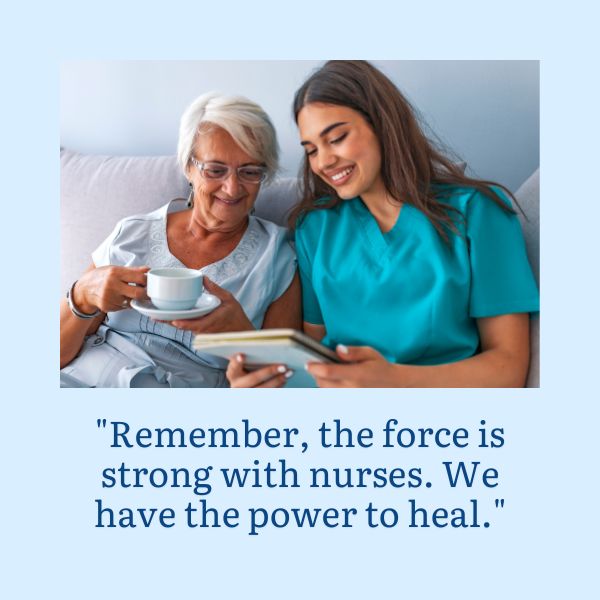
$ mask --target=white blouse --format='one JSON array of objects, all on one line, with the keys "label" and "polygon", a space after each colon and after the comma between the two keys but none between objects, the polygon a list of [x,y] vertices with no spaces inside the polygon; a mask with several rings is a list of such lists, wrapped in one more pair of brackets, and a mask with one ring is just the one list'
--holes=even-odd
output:
[{"label": "white blouse", "polygon": [[[226,362],[222,359],[192,350],[193,333],[175,328],[169,324],[157,322],[131,309],[109,313],[97,333],[87,338],[78,357],[61,371],[61,385],[69,386],[80,385],[92,387],[224,387],[228,384],[224,374]],[[255,327],[261,328],[268,307],[288,289],[296,270],[295,254],[289,244],[286,229],[264,220],[250,215],[248,226],[237,247],[226,257],[199,270],[203,274],[234,295]],[[94,265],[99,267],[111,264],[120,266],[185,267],[169,250],[166,231],[167,214],[186,209],[184,200],[175,200],[148,214],[129,217],[119,222],[111,234],[92,254]]]}]

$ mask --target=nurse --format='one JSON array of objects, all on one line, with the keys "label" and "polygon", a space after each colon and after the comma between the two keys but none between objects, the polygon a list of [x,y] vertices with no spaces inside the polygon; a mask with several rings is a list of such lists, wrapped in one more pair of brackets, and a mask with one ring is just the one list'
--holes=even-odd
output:
[{"label": "nurse", "polygon": [[[522,233],[508,190],[499,184],[470,178],[426,138],[409,103],[389,79],[365,61],[329,61],[295,93],[294,112],[305,154],[302,200],[292,215],[303,293],[304,331],[337,351],[344,364],[309,364],[307,368],[321,387],[522,387],[526,380],[529,358],[529,313],[539,311],[539,295],[526,254]],[[227,376],[233,386],[274,385],[274,366],[247,374],[242,354],[230,363]]]}]

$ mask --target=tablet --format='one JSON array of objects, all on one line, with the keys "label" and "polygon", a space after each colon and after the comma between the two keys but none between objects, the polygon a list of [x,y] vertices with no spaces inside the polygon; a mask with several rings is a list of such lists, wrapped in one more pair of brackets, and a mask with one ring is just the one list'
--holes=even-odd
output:
[{"label": "tablet", "polygon": [[333,363],[341,362],[337,354],[327,347],[299,331],[291,329],[266,329],[257,331],[229,332],[213,334],[199,334],[194,337],[193,346],[197,351],[225,358],[229,358],[238,353],[243,353],[246,357],[246,367],[251,370],[269,364],[279,363],[284,364],[295,372],[288,382],[287,387],[315,387],[315,381],[305,369],[306,363],[310,361]]}]

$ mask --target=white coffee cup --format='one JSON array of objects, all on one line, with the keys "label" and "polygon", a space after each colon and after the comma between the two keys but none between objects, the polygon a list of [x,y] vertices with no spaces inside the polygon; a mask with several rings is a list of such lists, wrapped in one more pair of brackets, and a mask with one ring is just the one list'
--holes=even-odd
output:
[{"label": "white coffee cup", "polygon": [[186,310],[194,307],[203,292],[203,275],[197,270],[185,268],[160,268],[148,270],[146,293],[156,308],[163,310]]}]

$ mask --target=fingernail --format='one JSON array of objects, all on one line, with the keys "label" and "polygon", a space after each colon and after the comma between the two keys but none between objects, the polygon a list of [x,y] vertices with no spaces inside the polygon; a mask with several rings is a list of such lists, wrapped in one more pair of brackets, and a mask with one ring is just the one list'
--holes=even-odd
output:
[{"label": "fingernail", "polygon": [[284,365],[279,365],[277,369],[278,373],[285,373],[287,369]]},{"label": "fingernail", "polygon": [[237,354],[235,358],[238,363],[242,363],[243,362],[243,358],[241,354]]},{"label": "fingernail", "polygon": [[338,344],[336,349],[340,352],[344,354],[348,354],[349,351],[347,346],[346,346],[342,344]]},{"label": "fingernail", "polygon": [[287,370],[285,373],[285,378],[288,379],[292,377],[294,373],[294,371],[292,370]]}]

